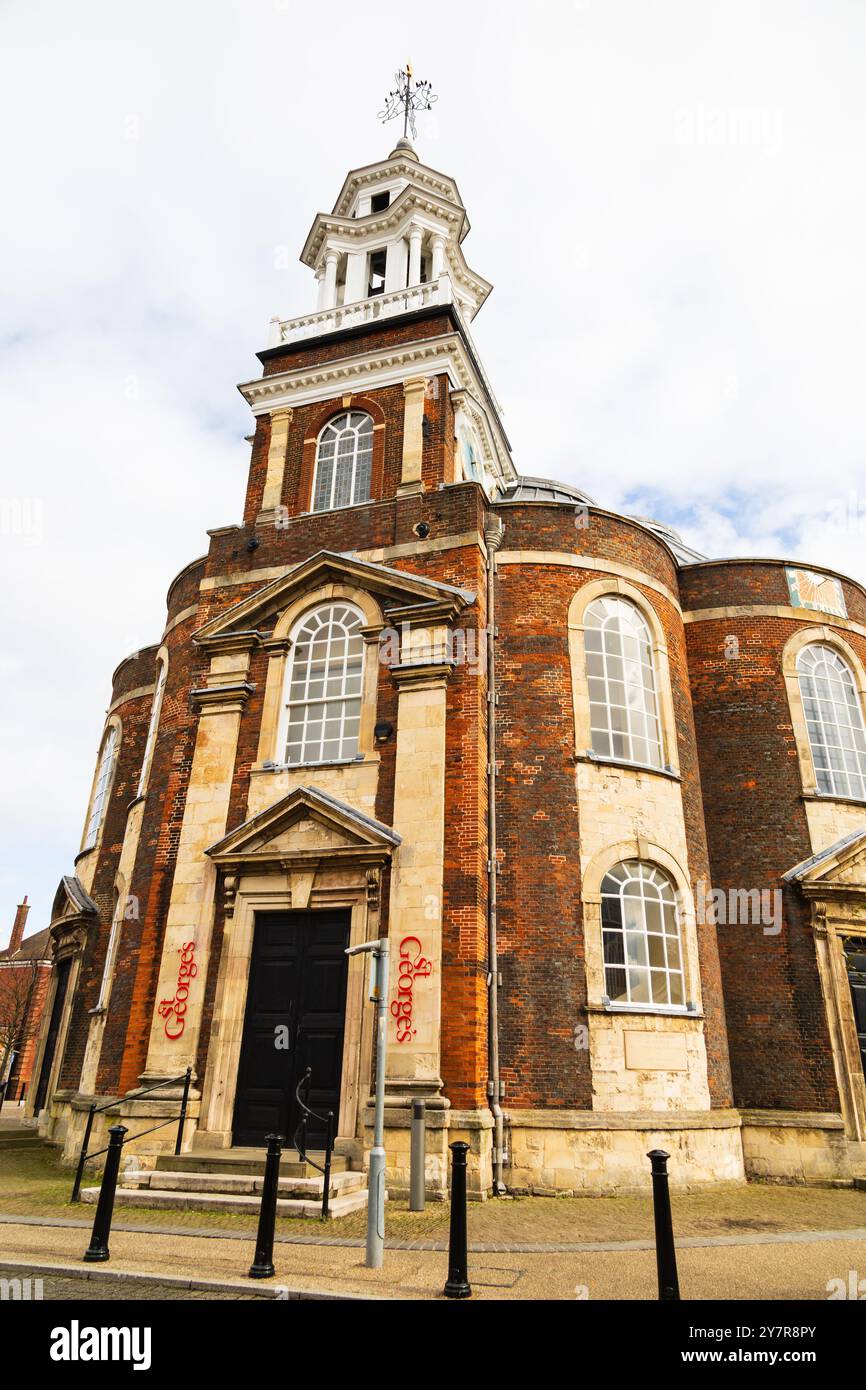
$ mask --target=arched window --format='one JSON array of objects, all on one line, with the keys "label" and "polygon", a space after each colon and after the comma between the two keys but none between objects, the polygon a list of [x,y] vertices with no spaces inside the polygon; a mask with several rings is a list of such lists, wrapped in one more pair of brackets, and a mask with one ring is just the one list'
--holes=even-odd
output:
[{"label": "arched window", "polygon": [[106,1008],[119,942],[119,938],[125,903],[115,887],[114,900],[114,908],[99,993],[95,1007],[95,1011],[100,1011]]},{"label": "arched window", "polygon": [[114,760],[117,741],[117,725],[111,724],[104,735],[99,760],[98,769],[90,806],[83,849],[92,849],[97,842],[114,765]]},{"label": "arched window", "polygon": [[612,1004],[686,1008],[686,998],[680,927],[674,887],[666,874],[654,866],[637,860],[628,860],[618,864],[606,874],[601,885],[603,948],[606,993]]},{"label": "arched window", "polygon": [[286,764],[294,765],[352,759],[358,752],[364,642],[361,630],[365,621],[359,610],[347,603],[330,603],[317,608],[303,618],[293,631],[291,658],[287,675]]},{"label": "arched window", "polygon": [[326,424],[319,436],[312,510],[316,512],[342,508],[370,500],[373,435],[373,422],[369,415],[356,411],[349,411],[334,418]]},{"label": "arched window", "polygon": [[820,644],[805,646],[799,656],[797,666],[801,695],[818,791],[827,795],[866,800],[866,734],[860,700],[852,671],[840,655],[831,647]]},{"label": "arched window", "polygon": [[635,604],[613,595],[597,598],[587,609],[584,621],[584,636],[589,694],[592,750],[601,756],[657,767],[663,764],[662,748],[651,638],[647,624]]},{"label": "arched window", "polygon": [[158,662],[158,669],[146,742],[144,752],[137,794],[141,796],[144,794],[147,784],[167,677],[167,661],[161,657]]}]

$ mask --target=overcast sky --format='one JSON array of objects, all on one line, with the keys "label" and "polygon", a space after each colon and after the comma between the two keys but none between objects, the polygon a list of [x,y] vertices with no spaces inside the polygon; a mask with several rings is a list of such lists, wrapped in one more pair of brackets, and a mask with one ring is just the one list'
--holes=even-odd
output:
[{"label": "overcast sky", "polygon": [[5,212],[0,227],[0,419],[3,435],[0,534],[3,604],[0,943],[25,892],[34,904],[29,928],[46,926],[54,888],[77,852],[113,668],[129,652],[160,639],[169,580],[207,547],[206,529],[241,518],[252,418],[234,386],[256,375],[270,315],[299,315],[315,305],[312,275],[296,261],[315,212],[330,209],[348,170],[386,156],[400,131],[376,122],[395,69],[409,57],[441,98],[419,127],[420,158],[456,177],[472,222],[466,257],[496,288],[473,330],[499,398],[519,471],[578,483],[604,504],[667,519],[704,553],[794,556],[866,577],[864,447],[866,4],[852,0],[561,0],[301,5],[291,0],[109,0],[0,2],[0,121]]}]

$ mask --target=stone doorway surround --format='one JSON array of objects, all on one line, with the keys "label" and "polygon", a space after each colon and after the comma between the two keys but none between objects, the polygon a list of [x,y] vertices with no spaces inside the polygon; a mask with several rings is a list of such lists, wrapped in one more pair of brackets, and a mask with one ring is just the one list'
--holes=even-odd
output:
[{"label": "stone doorway surround", "polygon": [[[376,939],[379,934],[382,874],[401,838],[395,831],[319,790],[303,786],[236,829],[207,851],[218,872],[218,890],[224,907],[225,923],[198,1127],[192,1144],[195,1149],[231,1148],[234,1107],[256,915],[262,912],[342,908],[350,911],[350,946]],[[349,961],[342,1075],[337,1132],[338,1150],[357,1158],[362,1154],[363,1123],[358,1110],[369,1090],[373,1020],[366,1001],[367,963],[365,956],[352,956]]]},{"label": "stone doorway surround", "polygon": [[[98,908],[76,876],[63,876],[54,898],[51,912],[50,935],[53,966],[33,1070],[33,1081],[28,1090],[24,1117],[37,1119],[40,1134],[47,1139],[55,1139],[58,1126],[63,1130],[67,1103],[76,1093],[57,1090],[84,951],[90,929],[98,920]],[[45,1094],[45,1103],[38,1115],[35,1109],[58,983],[57,965],[64,960],[69,960],[69,972]]]},{"label": "stone doorway surround", "polygon": [[844,949],[846,937],[866,935],[866,828],[866,824],[788,872],[785,881],[799,888],[810,904],[818,965],[827,1017],[846,1138],[856,1161],[866,1156],[866,1089]]}]

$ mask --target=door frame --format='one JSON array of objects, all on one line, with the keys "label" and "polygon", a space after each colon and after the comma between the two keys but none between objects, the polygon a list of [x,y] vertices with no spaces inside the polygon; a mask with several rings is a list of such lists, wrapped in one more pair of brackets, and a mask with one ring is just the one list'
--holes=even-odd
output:
[{"label": "door frame", "polygon": [[[76,999],[83,954],[87,938],[88,921],[84,914],[73,913],[66,918],[53,922],[50,929],[51,934],[52,966],[39,1032],[39,1037],[25,1103],[25,1117],[37,1119],[40,1135],[52,1138],[54,1121],[53,1104],[64,1059],[73,1009]],[[68,960],[69,966],[58,1029],[48,1075],[44,1104],[37,1112],[36,1105],[49,1037],[50,1027],[59,985],[58,967]]]},{"label": "door frame", "polygon": [[[233,1119],[256,917],[268,912],[309,911],[324,909],[349,909],[349,946],[377,939],[379,934],[381,873],[379,865],[351,866],[339,861],[330,867],[326,859],[313,874],[264,872],[257,867],[223,879],[226,916],[198,1128],[193,1141],[195,1148],[227,1148],[232,1146]],[[337,1148],[350,1153],[363,1137],[363,1105],[367,1099],[372,1058],[373,1020],[366,998],[367,960],[363,954],[349,957],[340,1095],[337,1123]]]},{"label": "door frame", "polygon": [[[247,994],[249,1003],[249,981],[260,931],[270,917],[276,916],[288,923],[295,917],[295,925],[302,934],[296,950],[299,967],[295,978],[296,986],[293,1003],[297,1012],[289,1016],[300,1020],[304,991],[305,969],[307,957],[306,942],[315,935],[318,914],[340,922],[345,929],[346,945],[350,945],[351,917],[344,908],[331,907],[326,909],[312,908],[299,911],[295,908],[290,914],[279,914],[270,909],[265,913],[255,913]],[[282,1092],[287,1098],[287,1127],[283,1136],[290,1141],[297,1127],[297,1120],[293,1121],[295,1091],[304,1076],[298,1072],[298,1036],[297,1029],[290,1050],[284,1054],[284,1064],[291,1068],[291,1083]],[[240,1082],[249,1011],[245,1008],[232,1125],[233,1139],[240,1127],[237,1122],[237,1083]],[[343,1009],[341,1029],[344,1039],[348,983],[348,962],[344,957],[339,966],[345,971],[342,1005]],[[342,1098],[342,1076],[343,1056],[341,1047],[340,1066],[340,1084],[337,1092],[339,1109]],[[331,1108],[329,1101],[326,1108],[319,1104],[316,1109]]]},{"label": "door frame", "polygon": [[829,895],[824,884],[824,899],[812,899],[812,924],[842,1113],[848,1139],[855,1142],[866,1142],[866,1080],[862,1063],[844,947],[844,939],[849,936],[866,937],[866,893],[861,889],[859,893],[848,887],[836,896]]}]

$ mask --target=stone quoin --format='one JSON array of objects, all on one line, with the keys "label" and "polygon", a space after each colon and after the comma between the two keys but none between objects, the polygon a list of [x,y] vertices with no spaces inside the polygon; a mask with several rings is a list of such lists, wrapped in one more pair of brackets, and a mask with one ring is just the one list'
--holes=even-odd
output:
[{"label": "stone quoin", "polygon": [[[161,637],[117,666],[74,871],[61,878],[50,920],[52,970],[27,1104],[43,1135],[75,1157],[90,1103],[116,1101],[96,1125],[123,1122],[143,1164],[174,1144],[174,1127],[142,1133],[179,1112],[181,1076],[193,1068],[184,1149],[203,1152],[264,1144],[268,1132],[291,1136],[297,1123],[296,1088],[310,1067],[312,1107],[336,1115],[337,1153],[361,1171],[372,1136],[373,1021],[365,957],[344,950],[387,934],[392,941],[386,1107],[387,1182],[392,1193],[407,1191],[412,1100],[426,1100],[428,1195],[446,1194],[449,1142],[467,1141],[470,1195],[495,1191],[613,1193],[649,1187],[647,1150],[667,1149],[675,1185],[741,1180],[840,1181],[866,1171],[866,591],[855,581],[799,561],[705,559],[663,523],[609,511],[575,487],[519,472],[470,327],[493,287],[466,260],[467,215],[455,180],[423,164],[406,138],[383,160],[349,172],[331,212],[316,216],[300,256],[317,283],[315,307],[297,318],[272,320],[259,375],[239,387],[255,422],[242,521],[208,531],[208,549],[172,581]],[[777,931],[748,911],[752,902],[781,902]],[[717,888],[734,907],[719,921],[700,907]],[[168,1081],[145,1105],[128,1093]]]}]

